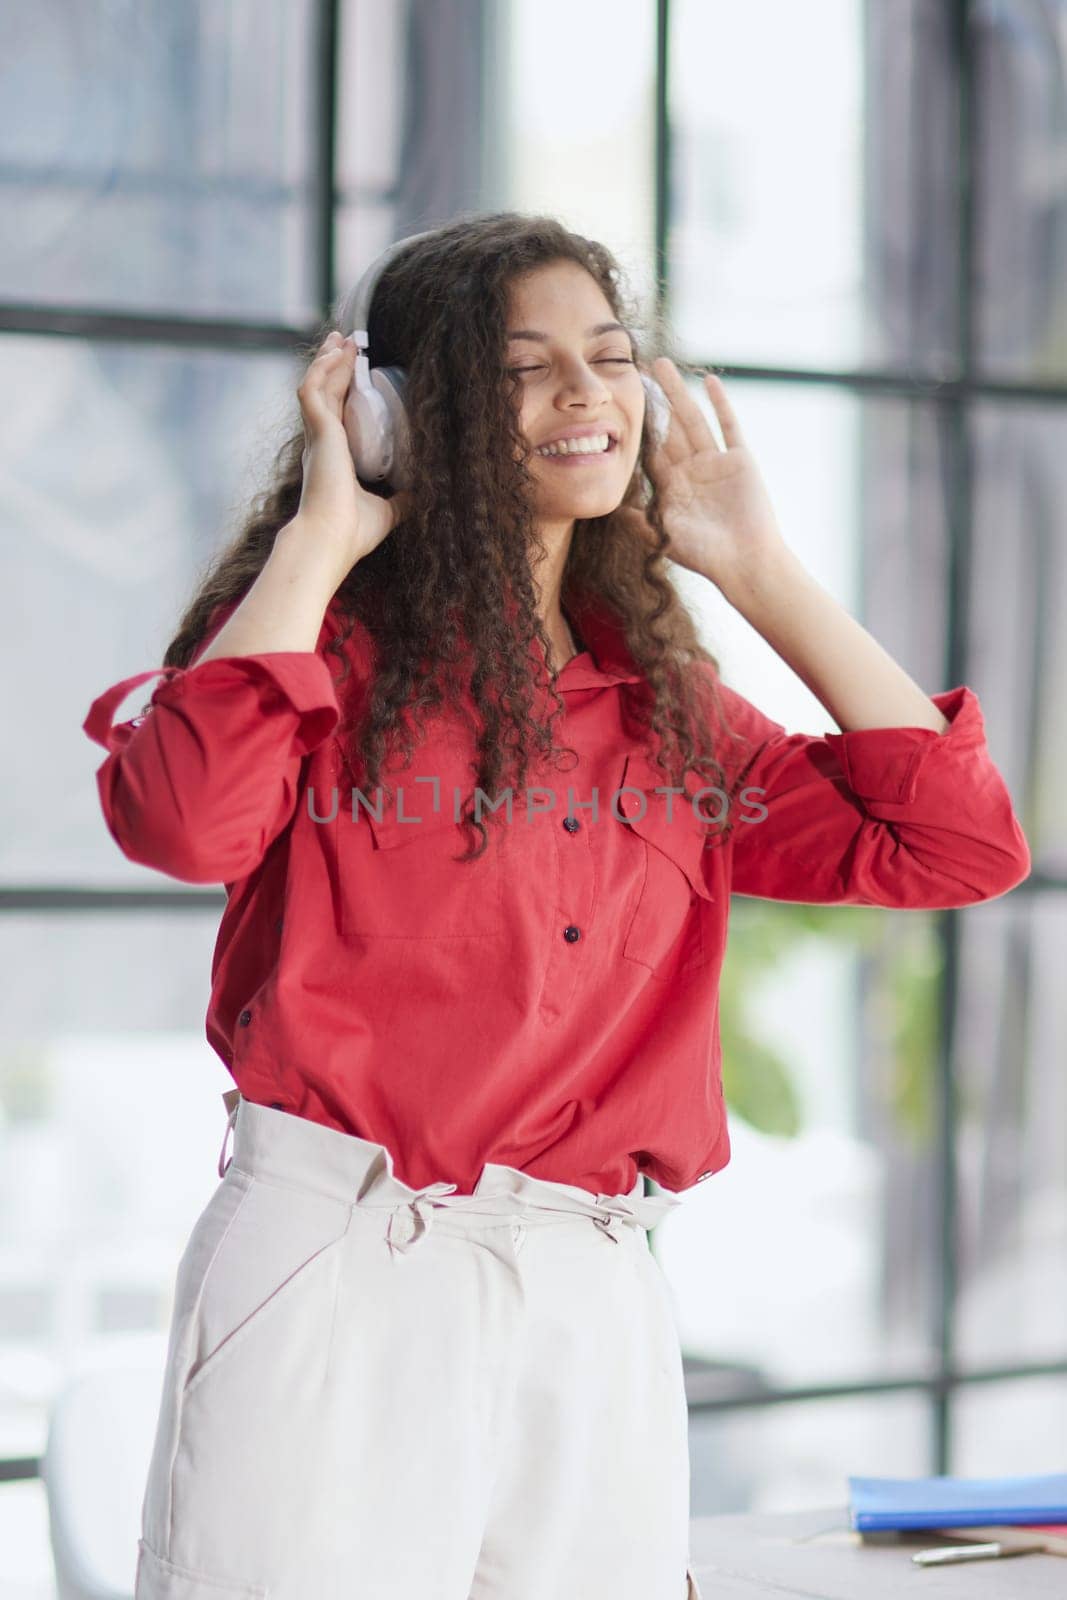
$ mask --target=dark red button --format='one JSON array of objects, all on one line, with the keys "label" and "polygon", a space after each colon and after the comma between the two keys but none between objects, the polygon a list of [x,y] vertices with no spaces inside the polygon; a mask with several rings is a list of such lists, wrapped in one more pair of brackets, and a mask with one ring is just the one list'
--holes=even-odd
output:
[{"label": "dark red button", "polygon": [[245,1026],[251,1021],[252,1014],[250,1010],[246,1009],[239,1014],[238,1021],[240,1025]]},{"label": "dark red button", "polygon": [[570,942],[575,942],[581,938],[581,930],[576,925],[568,925],[564,930],[564,937]]}]

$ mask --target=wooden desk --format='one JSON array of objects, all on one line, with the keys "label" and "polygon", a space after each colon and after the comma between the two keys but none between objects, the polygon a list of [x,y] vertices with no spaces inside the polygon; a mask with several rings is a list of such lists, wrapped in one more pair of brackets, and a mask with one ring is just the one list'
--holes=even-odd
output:
[{"label": "wooden desk", "polygon": [[860,1535],[850,1530],[847,1507],[795,1513],[735,1514],[691,1519],[692,1570],[704,1600],[754,1600],[772,1596],[777,1600],[900,1600],[900,1596],[952,1596],[974,1600],[1067,1600],[1067,1557],[1038,1553],[929,1568],[916,1567],[910,1559],[915,1550],[956,1542],[922,1531],[908,1535],[908,1545],[860,1545]]}]

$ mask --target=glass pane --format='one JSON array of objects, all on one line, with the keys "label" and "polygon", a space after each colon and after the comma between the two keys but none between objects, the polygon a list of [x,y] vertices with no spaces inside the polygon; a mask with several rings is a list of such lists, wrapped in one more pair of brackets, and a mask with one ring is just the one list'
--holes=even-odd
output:
[{"label": "glass pane", "polygon": [[947,36],[952,13],[937,0],[898,0],[890,7],[864,5],[861,0],[829,0],[819,8],[817,33],[809,9],[760,0],[741,7],[729,0],[674,0],[670,9],[670,107],[672,138],[671,304],[679,331],[696,358],[720,362],[848,368],[891,366],[926,372],[952,371],[954,360],[955,150]]},{"label": "glass pane", "polygon": [[955,1392],[952,1413],[952,1473],[963,1476],[990,1477],[1064,1472],[1064,1441],[1067,1437],[1067,1384],[1062,1376],[968,1385]]},{"label": "glass pane", "polygon": [[[365,202],[358,205],[347,205],[339,208],[335,215],[334,246],[335,272],[338,301],[344,301],[371,262],[394,241],[397,227],[397,212],[394,204]],[[405,232],[421,231],[415,228]]]},{"label": "glass pane", "polygon": [[[794,1511],[841,1507],[843,1527],[847,1527],[848,1475],[914,1476],[929,1471],[929,1403],[923,1395],[902,1394],[778,1404],[719,1413],[690,1412],[691,1515],[695,1518],[733,1513]],[[701,1529],[695,1528],[691,1554],[698,1565],[702,1558]]]},{"label": "glass pane", "polygon": [[655,1229],[653,1246],[669,1280],[682,1346],[693,1361],[710,1362],[730,1397],[793,1384],[863,1380],[929,1370],[933,1360],[932,1253],[936,1239],[936,1135],[933,1106],[938,958],[931,918],[924,914],[846,907],[798,907],[738,899],[734,904],[720,995],[724,1081],[732,1148],[730,1162]]},{"label": "glass pane", "polygon": [[404,107],[404,62],[406,6],[396,4],[396,0],[343,0],[339,8],[339,71],[342,90],[337,102],[336,181],[342,197],[352,201],[352,192],[378,194],[392,186],[398,175]]},{"label": "glass pane", "polygon": [[[824,385],[772,383],[732,378],[726,388],[766,484],[785,540],[820,584],[860,621],[930,693],[953,686],[943,680],[947,561],[944,446],[936,409],[924,402],[864,397]],[[671,577],[701,624],[705,644],[719,658],[725,680],[792,729],[814,732],[837,729],[828,711],[777,653],[710,581],[679,567]],[[714,430],[713,409],[702,383],[687,386]]]},{"label": "glass pane", "polygon": [[173,913],[9,914],[0,920],[0,959],[9,977],[0,1027],[0,1360],[6,1378],[0,1394],[0,1457],[38,1452],[43,1446],[48,1404],[73,1363],[100,1343],[122,1338],[154,1338],[166,1332],[175,1267],[194,1221],[214,1189],[226,1118],[221,1093],[232,1086],[230,1075],[203,1036],[219,910]]},{"label": "glass pane", "polygon": [[1063,537],[1064,509],[1067,504],[1067,454],[1064,450],[1067,405],[1018,405],[987,401],[976,404],[974,415],[974,549],[969,604],[973,682],[989,712],[990,739],[1031,847],[1035,868],[1054,875],[1067,875],[1067,714],[1062,687],[1067,680],[1067,544]]},{"label": "glass pane", "polygon": [[[814,576],[850,610],[857,605],[859,578],[859,534],[857,512],[862,503],[855,483],[860,457],[861,401],[843,391],[820,386],[772,384],[735,378],[728,381],[728,395],[757,462],[787,541]],[[704,643],[719,660],[724,679],[780,721],[813,732],[837,726],[812,692],[712,582],[681,566],[671,570],[675,586],[701,624]],[[704,384],[687,379],[687,387],[716,434],[719,428]]]},{"label": "glass pane", "polygon": [[1067,1076],[1067,1013],[1063,977],[1067,964],[1067,894],[1047,891],[1039,896],[1016,895],[970,909],[962,921],[956,1055],[960,1123],[959,1156],[957,1349],[962,1367],[1063,1359],[1067,1344]]},{"label": "glass pane", "polygon": [[618,254],[634,294],[644,300],[650,292],[653,236],[653,129],[655,62],[655,7],[642,0],[575,6],[571,0],[507,0],[496,17],[494,56],[487,71],[499,141],[503,206],[529,212],[546,211],[585,235],[599,239]]},{"label": "glass pane", "polygon": [[316,92],[313,0],[246,0],[164,7],[66,5],[46,0],[31,7],[8,8],[0,112],[0,195],[7,224],[0,260],[0,298],[54,305],[305,323],[314,313],[315,275],[311,249]]},{"label": "glass pane", "polygon": [[[277,354],[212,352],[6,335],[6,385],[21,397],[2,438],[4,489],[0,511],[0,572],[7,595],[7,665],[33,660],[33,691],[8,697],[8,739],[23,753],[28,782],[5,786],[0,809],[0,881],[173,886],[173,881],[125,860],[105,827],[94,778],[107,753],[80,728],[92,700],[117,680],[158,665],[202,567],[239,524],[251,495],[265,478],[290,418],[299,427],[295,364]],[[155,685],[148,679],[117,712],[120,719],[136,715]]]},{"label": "glass pane", "polygon": [[1067,100],[1063,88],[1067,65],[1067,0],[972,0],[969,10],[976,69],[974,136],[976,330],[979,366],[990,376],[1063,382],[1067,374],[1067,187],[1064,182],[1064,151],[1067,138]]},{"label": "glass pane", "polygon": [[337,157],[339,202],[335,212],[335,273],[338,295],[346,296],[368,265],[391,241],[437,226],[460,212],[497,209],[511,203],[502,176],[510,104],[502,104],[501,72],[506,61],[507,7],[466,4],[401,6],[390,0],[348,0],[340,10],[340,70],[346,91],[338,103]]},{"label": "glass pane", "polygon": [[[720,991],[725,1085],[734,1148],[731,1164],[656,1231],[656,1245],[674,1292],[684,1346],[693,1356],[726,1365],[742,1392],[746,1384],[832,1381],[925,1369],[933,1360],[932,1242],[938,1237],[933,1063],[936,1059],[936,988],[941,959],[931,916],[854,908],[803,908],[736,899]],[[942,438],[935,410],[922,402],[864,398],[821,386],[734,380],[728,389],[788,540],[808,570],[931,692],[950,687],[942,678],[947,551]],[[753,627],[705,580],[680,568],[671,575],[699,618],[705,643],[719,658],[727,680],[790,730],[816,732],[836,727],[828,711]],[[711,403],[696,383],[689,388],[710,420]],[[716,1273],[708,1274],[709,1241],[714,1241]]]},{"label": "glass pane", "polygon": [[929,695],[955,686],[946,677],[949,602],[948,449],[945,414],[939,408],[917,400],[869,397],[861,401],[855,510],[862,568],[860,605],[854,614]]}]

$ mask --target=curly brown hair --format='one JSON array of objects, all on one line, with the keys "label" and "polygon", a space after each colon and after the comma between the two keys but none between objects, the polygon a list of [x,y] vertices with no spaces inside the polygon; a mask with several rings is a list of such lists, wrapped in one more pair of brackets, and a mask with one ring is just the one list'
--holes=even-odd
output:
[{"label": "curly brown hair", "polygon": [[[653,317],[648,341],[639,338],[637,311],[612,252],[547,215],[467,212],[394,256],[376,283],[367,318],[370,363],[406,368],[412,464],[410,513],[348,573],[332,601],[348,625],[326,647],[348,667],[343,645],[357,620],[370,636],[378,668],[359,699],[359,716],[335,732],[351,771],[376,788],[383,763],[399,745],[409,765],[414,745],[403,716],[441,707],[443,686],[454,707],[466,691],[479,712],[475,785],[491,797],[509,780],[504,743],[512,744],[511,784],[522,790],[534,752],[549,761],[564,753],[551,737],[565,706],[550,681],[554,708],[545,722],[532,715],[531,645],[539,639],[547,661],[551,645],[538,615],[529,553],[542,547],[531,512],[533,483],[514,399],[522,381],[507,371],[507,301],[512,280],[546,264],[573,260],[590,273],[633,340],[634,358],[643,370],[657,353],[668,354],[682,372],[701,372],[681,359],[664,318]],[[647,411],[638,460],[619,508],[576,523],[561,583],[561,604],[573,616],[590,602],[618,628],[642,682],[622,685],[624,719],[637,734],[653,733],[647,752],[679,788],[689,770],[728,797],[725,818],[705,819],[707,844],[728,834],[735,788],[716,752],[716,732],[733,739],[716,686],[719,663],[699,642],[694,622],[667,575],[664,553],[669,543],[647,461],[653,446]],[[261,572],[279,531],[295,516],[301,495],[304,430],[300,419],[276,456],[271,482],[255,499],[238,533],[213,559],[166,650],[163,665],[186,667],[220,609],[231,610]],[[343,301],[299,350],[306,370],[329,331],[340,328]],[[488,847],[484,824],[466,811],[463,819],[482,833],[475,859]],[[457,668],[469,651],[469,678]]]}]

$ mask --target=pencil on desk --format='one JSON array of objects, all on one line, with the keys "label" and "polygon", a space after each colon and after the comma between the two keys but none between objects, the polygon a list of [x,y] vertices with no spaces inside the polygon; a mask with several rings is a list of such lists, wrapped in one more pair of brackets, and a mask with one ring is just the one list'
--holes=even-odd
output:
[{"label": "pencil on desk", "polygon": [[1023,1555],[1042,1551],[1041,1544],[1007,1546],[997,1543],[976,1543],[968,1545],[934,1548],[915,1553],[912,1557],[913,1563],[922,1566],[931,1566],[966,1561]]}]

